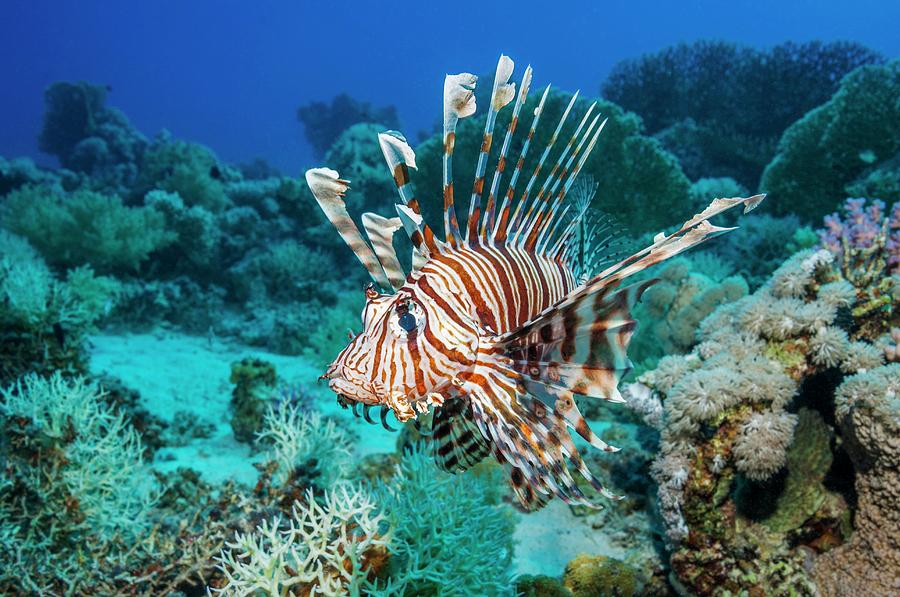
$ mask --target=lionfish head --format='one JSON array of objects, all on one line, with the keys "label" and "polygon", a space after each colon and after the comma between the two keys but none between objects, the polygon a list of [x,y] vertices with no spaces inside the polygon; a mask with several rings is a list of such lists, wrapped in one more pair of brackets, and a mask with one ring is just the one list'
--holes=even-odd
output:
[{"label": "lionfish head", "polygon": [[[444,327],[435,322],[429,325],[429,312],[434,313],[434,305],[427,303],[427,297],[416,296],[403,287],[395,294],[379,294],[371,284],[366,290],[366,304],[362,314],[363,332],[355,336],[328,367],[324,376],[343,406],[358,404],[388,406],[402,422],[416,417],[417,412],[424,413],[433,405],[440,405],[453,391],[455,377],[474,361],[478,338],[475,334],[461,346],[458,341],[451,342]],[[456,346],[452,351],[456,359],[448,358],[447,346]],[[459,358],[467,353],[470,358]]]}]

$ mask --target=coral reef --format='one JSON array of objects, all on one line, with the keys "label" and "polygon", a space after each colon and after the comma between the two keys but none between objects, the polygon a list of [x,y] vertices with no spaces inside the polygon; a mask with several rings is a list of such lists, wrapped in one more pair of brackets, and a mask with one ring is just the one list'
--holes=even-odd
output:
[{"label": "coral reef", "polygon": [[[848,194],[850,186],[882,163],[893,159],[900,149],[900,110],[894,101],[900,91],[900,59],[886,64],[861,67],[843,79],[837,92],[829,101],[812,110],[786,130],[778,145],[778,152],[766,168],[759,187],[772,195],[772,210],[778,214],[794,213],[806,220],[818,219],[835,209]],[[900,200],[897,196],[881,195],[882,200]]]},{"label": "coral reef", "polygon": [[862,65],[879,63],[883,60],[877,53],[853,42],[832,42],[784,43],[767,50],[759,50],[722,41],[700,41],[666,48],[656,53],[617,63],[602,86],[603,96],[642,117],[649,133],[657,136],[668,150],[677,155],[687,175],[693,180],[708,176],[732,177],[748,188],[755,188],[761,173],[774,154],[776,145],[785,129],[809,110],[827,101],[835,91],[842,77]]},{"label": "coral reef", "polygon": [[641,323],[630,350],[632,359],[639,363],[654,362],[667,354],[678,354],[688,352],[696,342],[696,330],[701,321],[714,310],[721,305],[735,301],[748,293],[747,283],[739,276],[729,276],[717,280],[702,272],[709,272],[713,269],[709,266],[701,268],[692,268],[692,261],[682,258],[671,261],[655,274],[661,280],[646,292],[640,304],[635,310],[635,316]]},{"label": "coral reef", "polygon": [[635,571],[621,561],[603,556],[589,556],[582,553],[567,565],[564,576],[564,586],[569,589],[574,597],[586,597],[600,595],[615,597],[630,597],[640,594],[640,586]]},{"label": "coral reef", "polygon": [[511,593],[513,585],[510,570],[513,552],[512,539],[513,521],[511,508],[496,503],[497,488],[503,482],[496,476],[453,476],[436,470],[431,456],[418,449],[403,454],[394,479],[389,483],[380,483],[377,488],[378,502],[382,504],[392,530],[388,548],[391,555],[388,571],[389,577],[383,589],[386,595],[415,595],[430,594],[463,595],[501,595]]},{"label": "coral reef", "polygon": [[269,399],[276,385],[277,377],[275,367],[269,363],[260,359],[252,358],[247,358],[231,365],[231,373],[229,381],[235,386],[232,395],[230,406],[232,418],[230,422],[235,437],[238,441],[249,442],[261,431]]},{"label": "coral reef", "polygon": [[4,201],[0,218],[3,227],[29,240],[51,264],[66,268],[88,264],[102,273],[134,271],[154,251],[171,242],[173,234],[166,230],[162,214],[149,207],[125,207],[119,198],[85,190],[66,193],[57,188],[27,186],[11,192]]},{"label": "coral reef", "polygon": [[900,364],[893,363],[848,377],[835,392],[835,409],[848,452],[856,470],[855,487],[858,501],[853,523],[854,531],[849,541],[818,558],[813,574],[822,595],[874,594],[892,594],[900,590],[900,513],[896,505],[900,502],[900,418]]},{"label": "coral reef", "polygon": [[396,109],[392,106],[377,108],[366,102],[360,102],[346,94],[341,94],[332,98],[330,105],[318,101],[299,107],[297,111],[297,119],[304,124],[306,138],[318,157],[322,157],[340,135],[354,124],[361,123],[378,123],[387,129],[400,129]]},{"label": "coral reef", "polygon": [[25,240],[0,229],[0,387],[7,385],[28,372],[49,373],[59,371],[68,375],[84,372],[86,358],[83,345],[85,337],[111,308],[117,298],[118,286],[113,279],[95,275],[89,266],[85,266],[70,271],[65,281],[59,280],[30,245]]},{"label": "coral reef", "polygon": [[[642,135],[641,118],[602,98],[594,108],[609,119],[604,129],[599,150],[592,153],[583,167],[582,174],[592,176],[601,191],[595,205],[628,223],[634,233],[657,232],[668,223],[665,214],[689,211],[689,183],[674,156],[664,150],[657,140]],[[442,168],[443,137],[437,133],[416,148],[418,171],[411,177],[419,197],[442,197]],[[474,171],[487,115],[476,115],[458,122],[454,156],[454,172],[460,172],[459,189],[470,183],[466,178]],[[558,122],[572,95],[565,92],[550,90],[541,117],[541,124],[532,143],[539,148],[549,141],[554,129],[552,123]],[[522,114],[532,114],[541,97],[541,90],[532,89],[522,109]],[[524,163],[522,189],[526,186],[525,173],[532,173],[541,152],[530,151]],[[505,110],[498,115],[495,131],[506,131],[512,111]],[[559,138],[568,140],[578,123],[569,121],[563,128]],[[585,112],[592,100],[579,98],[572,110]],[[440,209],[436,202],[428,201],[421,204],[424,211]],[[487,172],[494,172],[497,157],[487,163]],[[514,142],[510,149],[510,155],[516,155],[520,148]]]},{"label": "coral reef", "polygon": [[[660,453],[652,469],[659,486],[659,507],[671,547],[670,561],[675,581],[691,593],[710,594],[753,590],[811,592],[815,584],[803,564],[808,549],[814,554],[843,541],[841,512],[847,508],[842,496],[822,486],[827,463],[810,458],[810,444],[824,451],[828,435],[815,420],[815,413],[795,414],[797,403],[825,409],[824,417],[830,417],[822,384],[845,371],[850,373],[881,365],[881,353],[870,344],[878,335],[845,319],[857,302],[856,276],[844,279],[834,254],[822,249],[801,251],[782,265],[758,292],[717,309],[699,325],[698,343],[689,355],[664,357],[656,368],[638,379],[650,389],[632,385],[630,393],[640,409],[661,431]],[[662,405],[651,404],[659,397]]]},{"label": "coral reef", "polygon": [[[58,373],[46,380],[32,374],[0,393],[0,418],[4,440],[0,446],[5,471],[0,490],[0,542],[5,562],[0,573],[0,587],[13,593],[82,592],[94,574],[94,566],[108,569],[133,565],[142,546],[137,540],[148,532],[150,525],[148,514],[157,496],[151,477],[143,467],[141,439],[123,416],[106,406],[97,387],[78,378],[66,382]],[[84,566],[84,560],[91,561],[92,566]]]},{"label": "coral reef", "polygon": [[374,577],[386,560],[387,529],[383,528],[383,514],[378,511],[375,501],[361,490],[341,486],[327,493],[320,505],[311,491],[307,492],[305,502],[294,503],[292,519],[285,522],[278,517],[261,523],[253,533],[238,534],[227,544],[218,562],[227,582],[213,589],[214,593],[248,595],[260,592],[267,595],[282,596],[297,594],[348,595],[370,594]]}]

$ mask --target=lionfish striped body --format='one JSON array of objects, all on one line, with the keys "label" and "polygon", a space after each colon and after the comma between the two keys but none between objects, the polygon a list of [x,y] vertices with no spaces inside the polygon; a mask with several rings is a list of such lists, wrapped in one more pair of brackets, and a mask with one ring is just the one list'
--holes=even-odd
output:
[{"label": "lionfish striped body", "polygon": [[[436,463],[446,470],[460,473],[490,454],[506,467],[512,487],[523,509],[537,509],[555,495],[572,504],[594,505],[574,480],[573,468],[599,493],[614,498],[586,466],[569,432],[570,428],[597,449],[617,451],[594,434],[575,404],[575,394],[622,402],[617,383],[631,367],[625,351],[636,325],[630,310],[653,280],[622,287],[623,279],[727,230],[711,225],[706,219],[740,204],[751,210],[763,197],[718,199],[671,235],[659,234],[650,247],[608,265],[609,226],[602,222],[588,227],[585,213],[594,189],[575,181],[605,124],[591,106],[565,144],[559,136],[576,100],[570,102],[528,180],[524,181],[523,166],[547,96],[545,90],[502,194],[509,149],[531,81],[531,67],[526,68],[517,94],[509,80],[514,66],[510,58],[500,56],[466,220],[460,229],[454,198],[452,163],[457,121],[475,112],[473,74],[447,75],[444,92],[444,240],[440,240],[422,219],[409,177],[409,167],[415,168],[415,154],[402,136],[389,130],[378,138],[399,193],[396,219],[365,213],[362,219],[368,243],[349,215],[342,198],[350,185],[331,169],[312,169],[305,176],[320,206],[371,275],[363,317],[364,329],[338,356],[324,374],[341,404],[356,406],[382,406],[382,423],[391,410],[402,423],[433,410],[432,433]],[[514,100],[513,113],[485,199],[486,167],[491,150],[497,113]],[[413,244],[412,272],[404,273],[392,244],[393,234],[402,227]],[[555,150],[555,164],[543,172]]]}]

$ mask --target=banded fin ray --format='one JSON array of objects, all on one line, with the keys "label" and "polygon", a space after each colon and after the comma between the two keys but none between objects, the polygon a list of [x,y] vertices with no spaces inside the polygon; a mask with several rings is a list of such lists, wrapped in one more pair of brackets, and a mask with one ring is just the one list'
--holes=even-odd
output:
[{"label": "banded fin ray", "polygon": [[363,227],[391,285],[395,291],[402,287],[405,281],[405,275],[394,248],[392,240],[395,232],[403,227],[399,217],[388,218],[369,212],[362,214]]},{"label": "banded fin ray", "polygon": [[467,223],[466,240],[468,244],[477,244],[478,240],[477,234],[481,211],[481,201],[484,185],[485,172],[493,141],[493,132],[498,112],[513,100],[515,93],[515,83],[508,83],[514,68],[513,60],[502,54],[497,63],[490,104],[487,114],[481,147],[476,167],[475,177],[472,194],[470,198]]},{"label": "banded fin ray", "polygon": [[445,401],[443,405],[435,410],[432,426],[432,447],[436,464],[443,470],[452,473],[463,472],[478,463],[490,454],[490,448],[474,421],[470,403],[462,398],[453,398]]},{"label": "banded fin ray", "polygon": [[443,113],[443,185],[445,240],[451,247],[457,247],[461,239],[459,227],[454,204],[454,192],[452,168],[452,160],[455,143],[455,136],[458,120],[473,115],[476,110],[476,105],[474,93],[477,77],[469,73],[461,73],[454,75],[447,75],[444,82]]},{"label": "banded fin ray", "polygon": [[349,181],[341,179],[337,171],[326,168],[315,168],[307,171],[305,175],[306,181],[322,211],[337,230],[339,234],[368,272],[374,281],[385,289],[392,286],[378,258],[369,245],[363,238],[358,228],[348,213],[343,197],[349,188]]}]

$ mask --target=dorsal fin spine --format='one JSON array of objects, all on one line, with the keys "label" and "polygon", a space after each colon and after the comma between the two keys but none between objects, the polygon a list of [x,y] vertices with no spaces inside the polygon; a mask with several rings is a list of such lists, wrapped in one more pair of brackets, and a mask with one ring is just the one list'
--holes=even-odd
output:
[{"label": "dorsal fin spine", "polygon": [[[567,161],[559,177],[554,182],[548,194],[554,196],[553,202],[550,208],[551,217],[543,221],[542,225],[535,227],[538,231],[537,245],[539,248],[546,243],[542,242],[546,235],[547,228],[551,223],[558,222],[556,214],[560,206],[567,195],[568,190],[575,179],[577,172],[571,170],[573,163],[580,153],[585,143],[590,136],[601,114],[597,114],[580,140],[574,151]],[[559,186],[570,172],[574,175],[566,181],[562,189],[557,193]],[[580,171],[580,165],[577,170]],[[587,156],[582,156],[586,159]]]},{"label": "dorsal fin spine", "polygon": [[443,188],[445,240],[453,247],[457,246],[461,239],[454,203],[454,195],[452,165],[452,160],[455,143],[455,132],[459,119],[467,117],[474,113],[476,108],[474,94],[474,90],[477,80],[477,76],[467,73],[445,76],[443,106]]},{"label": "dorsal fin spine", "polygon": [[509,224],[509,230],[515,235],[520,227],[520,216],[523,207],[527,202],[528,208],[524,216],[521,221],[527,220],[531,215],[534,209],[533,202],[528,201],[531,190],[539,175],[545,161],[553,147],[575,102],[579,96],[579,92],[576,92],[571,99],[559,121],[555,130],[543,152],[521,197],[515,213]]},{"label": "dorsal fin spine", "polygon": [[[378,135],[379,143],[401,200],[398,205],[403,206],[418,217],[420,213],[419,204],[413,194],[409,174],[409,167],[416,168],[414,152],[407,142],[403,135],[395,131],[387,131]],[[403,212],[398,209],[405,230],[413,243],[419,250],[424,252],[423,243],[428,251],[435,254],[440,252],[440,247],[437,243],[428,225],[424,223],[421,217],[414,218],[412,228],[410,222]]]},{"label": "dorsal fin spine", "polygon": [[545,102],[550,90],[549,84],[545,89],[537,108],[535,110],[530,129],[519,155],[514,171],[506,191],[499,211],[500,215],[495,225],[492,235],[495,243],[505,243],[508,227],[511,205],[515,190],[515,187],[522,170],[526,156],[544,108]]},{"label": "dorsal fin spine", "polygon": [[377,214],[367,212],[361,215],[363,226],[375,252],[393,289],[397,290],[404,284],[405,276],[392,243],[393,233],[402,227],[402,221],[398,218],[385,218]]},{"label": "dorsal fin spine", "polygon": [[[576,129],[541,188],[533,203],[536,208],[533,216],[524,220],[520,226],[516,238],[521,238],[524,244],[524,239],[531,235],[531,230],[535,227],[538,216],[543,214],[545,208],[558,187],[560,182],[566,175],[571,165],[597,121],[599,113],[594,119],[578,144],[576,150],[568,161],[557,179],[556,175],[562,164],[577,141],[585,124],[596,106],[595,101],[585,114]],[[552,185],[548,192],[547,185]],[[546,217],[543,221],[547,222]]]},{"label": "dorsal fin spine", "polygon": [[[520,111],[526,100],[530,87],[532,75],[532,69],[529,64],[526,68],[520,83],[519,92],[507,130],[498,160],[497,166],[493,176],[484,217],[482,221],[480,233],[483,239],[492,241],[495,222],[495,215],[496,195],[502,175],[506,167],[506,159],[512,138],[517,128]],[[486,233],[491,230],[491,236]]]},{"label": "dorsal fin spine", "polygon": [[513,62],[506,55],[501,55],[497,66],[490,105],[486,120],[482,143],[476,168],[472,194],[470,199],[465,239],[466,244],[478,243],[477,230],[480,219],[481,199],[484,188],[484,179],[487,163],[493,140],[493,132],[498,111],[512,100],[511,92],[514,88],[514,84],[508,83],[513,67]]}]

